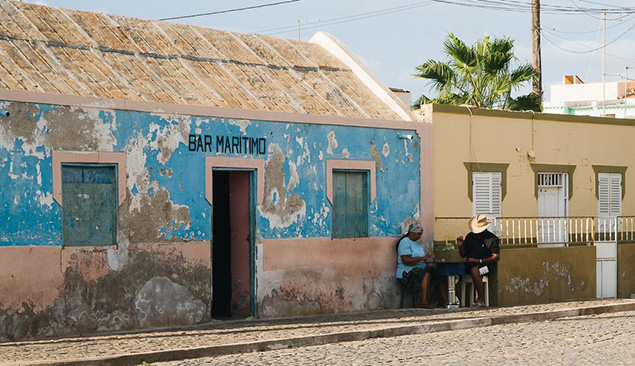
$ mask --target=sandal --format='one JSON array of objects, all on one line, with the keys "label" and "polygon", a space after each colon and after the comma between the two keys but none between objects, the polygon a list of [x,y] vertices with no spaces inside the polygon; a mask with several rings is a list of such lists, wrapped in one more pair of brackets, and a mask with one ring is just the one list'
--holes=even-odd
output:
[{"label": "sandal", "polygon": [[472,307],[485,307],[485,304],[482,302],[474,302],[472,305]]},{"label": "sandal", "polygon": [[432,309],[435,307],[431,304],[427,303],[423,304],[423,303],[419,305],[419,308],[428,309]]}]

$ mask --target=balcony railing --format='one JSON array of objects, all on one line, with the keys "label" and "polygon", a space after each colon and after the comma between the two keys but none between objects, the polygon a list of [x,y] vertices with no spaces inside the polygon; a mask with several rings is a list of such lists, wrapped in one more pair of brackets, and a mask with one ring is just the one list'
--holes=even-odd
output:
[{"label": "balcony railing", "polygon": [[[530,246],[549,247],[575,245],[590,245],[596,242],[624,242],[635,241],[635,216],[603,217],[595,217],[591,216],[577,217],[505,217],[501,218],[489,217],[490,224],[489,230],[497,235],[501,241],[501,245],[508,246]],[[448,245],[455,245],[457,236],[465,236],[469,231],[467,225],[469,217],[436,217],[435,221],[434,236],[436,243],[444,243]]]}]

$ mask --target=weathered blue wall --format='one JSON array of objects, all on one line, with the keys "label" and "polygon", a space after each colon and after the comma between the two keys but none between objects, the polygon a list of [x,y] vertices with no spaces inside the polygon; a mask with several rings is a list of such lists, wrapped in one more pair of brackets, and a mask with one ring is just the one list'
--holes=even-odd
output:
[{"label": "weathered blue wall", "polygon": [[[215,156],[264,158],[267,162],[264,204],[258,209],[257,226],[261,238],[331,237],[331,208],[326,196],[326,159],[375,160],[377,165],[377,198],[369,210],[369,236],[394,236],[401,231],[399,224],[406,218],[418,214],[420,210],[420,139],[415,133],[413,140],[398,139],[399,134],[414,135],[412,131],[310,124],[299,124],[166,115],[126,111],[92,110],[50,105],[3,102],[2,107],[11,112],[11,117],[0,119],[0,199],[3,209],[0,213],[0,245],[61,245],[61,209],[52,199],[51,155],[54,148],[75,151],[112,151],[128,153],[128,197],[120,210],[120,230],[131,234],[132,242],[149,242],[158,240],[210,240],[211,230],[210,207],[205,198],[205,156]],[[216,152],[216,136],[265,138],[267,149],[265,155]],[[189,151],[189,134],[211,135],[213,152]]]},{"label": "weathered blue wall", "polygon": [[[413,130],[404,130],[189,116],[3,101],[0,107],[11,112],[10,117],[0,117],[0,310],[0,340],[94,332],[98,330],[120,330],[195,323],[211,319],[211,254],[212,208],[206,199],[205,157],[209,156],[264,159],[264,198],[256,211],[257,244],[256,287],[259,315],[270,316],[370,309],[395,306],[393,236],[400,234],[403,223],[421,213],[421,139]],[[118,210],[117,247],[62,247],[62,208],[53,200],[52,151],[126,152],[126,195]],[[336,252],[330,248],[332,209],[326,194],[326,159],[374,160],[377,171],[377,195],[369,210],[369,237],[366,241],[345,240]],[[216,137],[266,139],[266,145],[254,153],[218,152]],[[212,151],[198,151],[190,136],[211,136]],[[290,251],[284,245],[284,239],[307,238]],[[398,138],[400,134],[414,135],[412,140]],[[297,264],[309,254],[311,263]],[[355,268],[345,258],[357,258]]]}]

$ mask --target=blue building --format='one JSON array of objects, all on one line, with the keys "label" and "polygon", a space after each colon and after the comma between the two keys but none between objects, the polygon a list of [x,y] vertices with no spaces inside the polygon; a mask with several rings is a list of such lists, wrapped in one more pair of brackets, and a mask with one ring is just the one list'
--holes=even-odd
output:
[{"label": "blue building", "polygon": [[202,323],[213,318],[283,316],[365,310],[396,307],[398,303],[395,279],[395,241],[410,220],[421,220],[430,229],[429,183],[430,125],[422,123],[336,39],[320,32],[308,43],[173,24],[11,2],[0,2],[2,25],[0,41],[0,108],[7,116],[0,117],[0,325],[0,340]]}]

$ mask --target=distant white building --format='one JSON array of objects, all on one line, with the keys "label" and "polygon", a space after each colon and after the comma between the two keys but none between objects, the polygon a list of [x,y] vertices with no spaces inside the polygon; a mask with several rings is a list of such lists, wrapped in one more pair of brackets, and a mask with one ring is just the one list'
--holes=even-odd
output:
[{"label": "distant white building", "polygon": [[605,87],[604,94],[602,89],[603,83],[585,83],[576,75],[564,75],[562,85],[551,85],[551,100],[543,103],[543,111],[547,113],[578,115],[601,116],[620,118],[635,118],[635,82],[627,82],[623,81],[615,82],[608,82],[604,83]]}]

